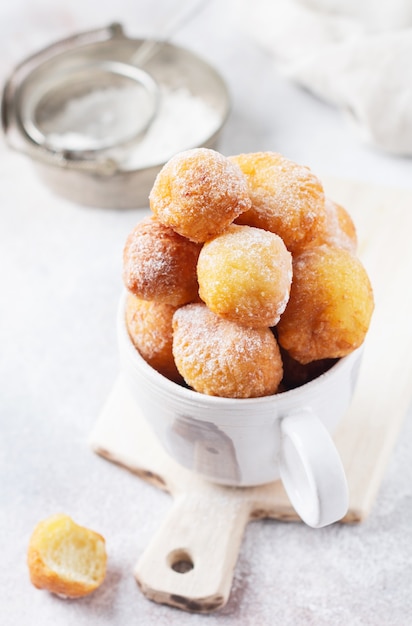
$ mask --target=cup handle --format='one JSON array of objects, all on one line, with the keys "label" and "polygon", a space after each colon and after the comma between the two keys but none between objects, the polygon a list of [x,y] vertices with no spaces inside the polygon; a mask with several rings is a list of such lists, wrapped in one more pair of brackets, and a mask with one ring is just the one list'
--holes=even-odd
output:
[{"label": "cup handle", "polygon": [[333,523],[341,519],[347,513],[349,497],[345,472],[339,455],[331,436],[319,418],[308,409],[298,414],[290,415],[282,419],[280,424],[281,434],[280,474],[284,487],[295,510],[305,523],[314,528],[319,528]]}]

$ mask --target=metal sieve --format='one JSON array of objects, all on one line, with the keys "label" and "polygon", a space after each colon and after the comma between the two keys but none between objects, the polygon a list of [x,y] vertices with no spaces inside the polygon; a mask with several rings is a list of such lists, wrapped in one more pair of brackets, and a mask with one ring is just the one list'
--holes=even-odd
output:
[{"label": "metal sieve", "polygon": [[43,81],[37,83],[21,103],[20,114],[23,128],[32,141],[45,149],[81,159],[92,159],[100,151],[132,141],[136,141],[144,134],[156,115],[159,97],[159,91],[155,80],[144,70],[127,63],[108,60],[103,60],[72,67],[60,72],[52,73]]}]

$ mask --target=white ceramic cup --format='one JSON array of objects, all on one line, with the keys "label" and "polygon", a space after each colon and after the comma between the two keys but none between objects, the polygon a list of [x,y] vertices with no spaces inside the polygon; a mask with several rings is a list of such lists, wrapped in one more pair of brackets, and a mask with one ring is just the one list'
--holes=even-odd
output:
[{"label": "white ceramic cup", "polygon": [[341,359],[326,373],[298,388],[271,396],[247,399],[231,399],[205,395],[179,385],[162,376],[144,361],[130,340],[125,321],[125,296],[120,303],[118,323],[118,337],[121,365],[126,381],[143,415],[154,431],[166,452],[180,464],[213,482],[240,487],[257,485],[281,479],[291,502],[301,519],[312,527],[321,527],[339,520],[346,514],[348,507],[348,490],[344,469],[331,435],[349,405],[356,381],[360,356],[359,350]]}]

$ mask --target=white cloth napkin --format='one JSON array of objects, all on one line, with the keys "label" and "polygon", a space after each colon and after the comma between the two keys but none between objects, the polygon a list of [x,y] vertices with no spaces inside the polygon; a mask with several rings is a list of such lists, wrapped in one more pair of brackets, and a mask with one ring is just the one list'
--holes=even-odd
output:
[{"label": "white cloth napkin", "polygon": [[283,73],[303,85],[322,98],[340,107],[358,131],[363,140],[385,151],[401,155],[412,155],[412,0],[297,0],[243,0],[241,16],[244,28],[261,44],[271,51],[278,66]]}]

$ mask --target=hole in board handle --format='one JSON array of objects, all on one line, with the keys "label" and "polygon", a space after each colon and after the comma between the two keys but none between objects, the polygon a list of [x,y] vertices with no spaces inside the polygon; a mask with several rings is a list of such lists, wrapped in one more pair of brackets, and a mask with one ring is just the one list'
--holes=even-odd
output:
[{"label": "hole in board handle", "polygon": [[194,568],[194,564],[192,559],[186,550],[182,549],[176,549],[169,553],[167,560],[168,564],[175,572],[183,574],[189,572]]}]

